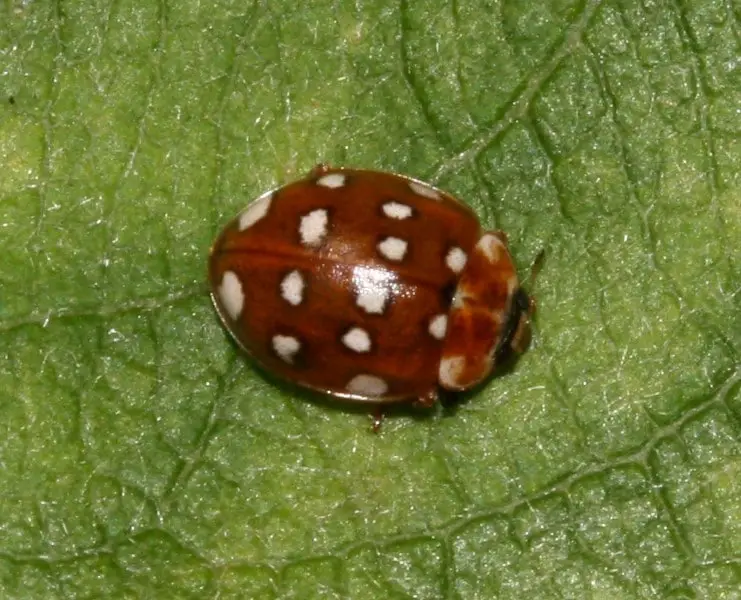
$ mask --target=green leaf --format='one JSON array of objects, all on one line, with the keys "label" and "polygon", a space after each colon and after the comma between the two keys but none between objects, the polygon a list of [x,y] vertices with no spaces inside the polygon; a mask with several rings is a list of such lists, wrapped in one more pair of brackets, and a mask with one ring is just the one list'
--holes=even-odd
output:
[{"label": "green leaf", "polygon": [[[67,2],[6,0],[0,4],[0,588],[1,598],[648,598],[739,598],[741,574],[741,133],[740,8],[709,0],[501,2],[432,0],[385,2]],[[266,378],[228,342],[210,306],[204,276],[208,247],[219,228],[252,198],[320,163],[389,169],[432,181],[472,205],[487,227],[505,229],[523,275],[542,248],[547,259],[536,285],[537,329],[533,346],[518,364],[451,412],[392,414],[376,436],[365,413],[317,403]]]}]

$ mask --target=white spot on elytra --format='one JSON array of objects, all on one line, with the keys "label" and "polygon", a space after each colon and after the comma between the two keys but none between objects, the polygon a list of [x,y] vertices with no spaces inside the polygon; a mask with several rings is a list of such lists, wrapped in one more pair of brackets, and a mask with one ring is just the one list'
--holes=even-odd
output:
[{"label": "white spot on elytra", "polygon": [[370,314],[383,314],[387,303],[393,291],[395,283],[398,277],[396,273],[387,270],[374,267],[356,266],[353,270],[352,281],[357,295],[356,304]]},{"label": "white spot on elytra", "polygon": [[424,184],[410,180],[409,185],[412,191],[416,194],[430,199],[437,200],[443,199],[438,191]]},{"label": "white spot on elytra", "polygon": [[337,188],[342,187],[345,183],[346,178],[344,174],[340,173],[330,173],[319,178],[316,183],[321,186],[333,189]]},{"label": "white spot on elytra", "polygon": [[456,274],[460,273],[464,268],[467,261],[467,255],[460,247],[453,247],[448,252],[445,259],[446,265]]},{"label": "white spot on elytra", "polygon": [[394,237],[388,237],[381,241],[377,246],[380,253],[389,260],[394,261],[401,261],[404,257],[407,251],[408,243],[404,240]]},{"label": "white spot on elytra", "polygon": [[412,207],[395,201],[384,203],[382,209],[385,215],[390,218],[401,220],[411,217],[413,213]]},{"label": "white spot on elytra", "polygon": [[363,291],[358,294],[356,302],[358,306],[364,309],[367,313],[374,314],[383,314],[388,297],[388,289],[377,289],[375,290]]},{"label": "white spot on elytra", "polygon": [[273,196],[273,191],[267,193],[250,204],[239,216],[239,230],[242,231],[252,226],[266,215],[270,207]]},{"label": "white spot on elytra", "polygon": [[281,283],[281,295],[284,300],[293,306],[297,306],[302,302],[305,283],[300,271],[294,270],[284,277]]},{"label": "white spot on elytra", "polygon": [[481,251],[486,258],[491,263],[498,262],[501,258],[501,252],[504,247],[504,245],[498,237],[492,234],[486,234],[481,237],[476,246],[481,249]]},{"label": "white spot on elytra", "polygon": [[355,352],[362,353],[368,352],[371,348],[371,340],[369,334],[364,330],[358,327],[353,327],[341,338],[344,345]]},{"label": "white spot on elytra", "polygon": [[374,397],[380,396],[388,391],[388,385],[383,379],[372,375],[362,374],[356,376],[347,384],[346,389],[352,393],[363,396]]},{"label": "white spot on elytra", "polygon": [[287,363],[293,363],[294,356],[300,349],[301,345],[298,339],[291,336],[279,335],[275,335],[272,339],[273,348],[276,354]]},{"label": "white spot on elytra", "polygon": [[242,311],[244,304],[244,295],[240,281],[237,275],[232,271],[225,271],[222,277],[222,281],[218,288],[219,297],[224,308],[233,321],[238,318]]},{"label": "white spot on elytra", "polygon": [[440,362],[438,380],[441,386],[448,389],[457,389],[461,387],[460,378],[465,367],[466,359],[461,356],[444,357]]},{"label": "white spot on elytra", "polygon": [[447,327],[447,315],[443,314],[439,314],[432,318],[429,324],[428,330],[431,335],[435,338],[439,340],[444,339],[446,333]]},{"label": "white spot on elytra", "polygon": [[316,209],[301,218],[299,230],[302,243],[309,246],[315,246],[321,243],[326,236],[328,231],[328,211],[325,209]]}]

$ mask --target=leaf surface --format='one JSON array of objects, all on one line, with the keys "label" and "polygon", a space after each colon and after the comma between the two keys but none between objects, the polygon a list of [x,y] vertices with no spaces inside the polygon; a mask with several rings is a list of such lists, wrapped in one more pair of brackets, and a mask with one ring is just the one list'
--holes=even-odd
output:
[{"label": "leaf surface", "polygon": [[[420,0],[395,3],[196,2],[57,2],[8,0],[0,5],[0,570],[0,598],[170,597],[175,598],[736,598],[741,584],[741,133],[740,9],[713,2],[555,1],[548,3]],[[249,200],[321,163],[393,170],[433,182],[471,204],[487,227],[505,229],[523,274],[542,248],[547,258],[536,285],[537,327],[533,347],[513,369],[448,413],[391,415],[376,437],[365,414],[313,401],[264,377],[229,344],[211,308],[205,284],[205,260],[214,234]]]}]

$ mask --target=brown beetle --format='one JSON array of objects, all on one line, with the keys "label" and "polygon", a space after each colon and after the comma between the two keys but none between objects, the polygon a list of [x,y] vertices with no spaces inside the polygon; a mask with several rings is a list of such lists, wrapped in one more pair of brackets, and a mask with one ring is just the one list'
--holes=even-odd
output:
[{"label": "brown beetle", "polygon": [[529,339],[530,300],[521,287],[503,233],[482,232],[475,213],[453,197],[425,183],[399,175],[375,171],[318,167],[306,178],[262,195],[226,226],[212,247],[208,265],[213,302],[225,327],[241,347],[264,368],[303,387],[353,401],[387,403],[414,399],[428,406],[437,399],[438,388],[466,391],[486,378],[503,355],[523,350]]}]

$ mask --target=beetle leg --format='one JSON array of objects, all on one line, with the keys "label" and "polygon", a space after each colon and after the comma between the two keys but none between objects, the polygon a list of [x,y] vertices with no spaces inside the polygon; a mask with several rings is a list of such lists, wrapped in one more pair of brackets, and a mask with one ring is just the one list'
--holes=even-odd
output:
[{"label": "beetle leg", "polygon": [[378,404],[375,408],[372,414],[372,431],[374,434],[378,434],[380,430],[382,424],[384,420],[384,413],[383,408],[381,404]]},{"label": "beetle leg", "polygon": [[331,168],[330,164],[324,163],[319,163],[314,166],[311,170],[309,174],[310,177],[319,177],[327,173]]},{"label": "beetle leg", "polygon": [[438,391],[436,388],[433,388],[424,394],[420,395],[414,402],[414,406],[424,408],[430,408],[438,402],[439,398]]}]

